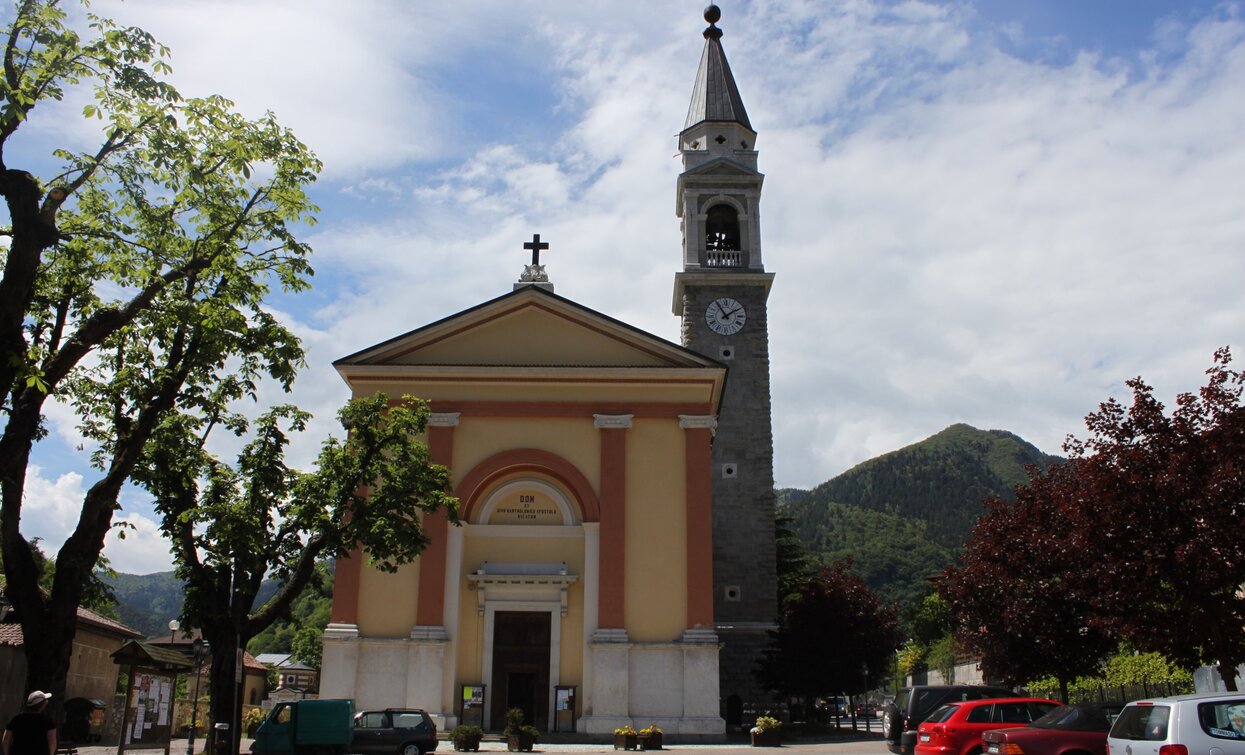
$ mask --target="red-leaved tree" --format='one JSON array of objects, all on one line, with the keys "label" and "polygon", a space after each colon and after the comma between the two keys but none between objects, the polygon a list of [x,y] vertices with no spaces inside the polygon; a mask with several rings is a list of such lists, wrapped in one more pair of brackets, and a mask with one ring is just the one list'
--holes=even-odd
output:
[{"label": "red-leaved tree", "polygon": [[1245,374],[1230,368],[1231,354],[1225,347],[1216,352],[1206,385],[1197,392],[1180,394],[1170,415],[1140,377],[1127,382],[1133,393],[1130,408],[1110,399],[1085,420],[1091,435],[1087,440],[1070,439],[1064,448],[1080,462],[1080,502],[1072,528],[1074,549],[1094,554],[1093,567],[1082,574],[1082,588],[1094,596],[1100,625],[1143,648],[1159,651],[1180,665],[1216,664],[1227,689],[1235,690],[1236,667],[1245,661],[1245,451]]},{"label": "red-leaved tree", "polygon": [[782,695],[811,699],[828,694],[863,692],[886,677],[893,654],[900,642],[897,615],[893,609],[882,605],[878,597],[851,568],[851,560],[847,559],[823,568],[819,575],[810,579],[783,606],[777,631],[771,633],[771,644],[757,671],[758,678],[765,687]]},{"label": "red-leaved tree", "polygon": [[1029,468],[1030,482],[1017,487],[1014,503],[996,497],[985,500],[986,513],[979,519],[965,545],[961,566],[946,569],[938,588],[958,622],[957,638],[967,650],[978,655],[986,675],[1017,685],[1036,678],[1052,676],[1059,681],[1061,700],[1068,702],[1068,684],[1080,676],[1094,673],[1116,644],[1094,621],[1094,600],[1084,591],[1081,576],[1098,555],[1074,543],[1071,532],[1078,525],[1081,499],[1080,460],[1073,460],[1044,471]]}]

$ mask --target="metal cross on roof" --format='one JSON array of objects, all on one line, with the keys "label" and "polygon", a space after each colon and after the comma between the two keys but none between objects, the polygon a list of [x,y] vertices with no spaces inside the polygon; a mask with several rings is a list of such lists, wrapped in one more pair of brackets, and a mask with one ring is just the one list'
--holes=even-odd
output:
[{"label": "metal cross on roof", "polygon": [[539,255],[540,251],[549,249],[549,243],[545,242],[541,242],[539,233],[533,235],[532,241],[523,243],[524,250],[532,250],[532,265],[539,265]]}]

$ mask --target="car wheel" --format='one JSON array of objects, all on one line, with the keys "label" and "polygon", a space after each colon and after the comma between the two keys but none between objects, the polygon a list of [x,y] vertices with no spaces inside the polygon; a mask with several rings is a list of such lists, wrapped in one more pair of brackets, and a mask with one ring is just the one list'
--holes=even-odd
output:
[{"label": "car wheel", "polygon": [[898,741],[899,737],[899,724],[897,718],[898,711],[888,710],[884,712],[882,721],[883,725],[884,738],[888,740]]},{"label": "car wheel", "polygon": [[401,748],[400,755],[422,755],[422,752],[418,745],[413,743],[408,743]]}]

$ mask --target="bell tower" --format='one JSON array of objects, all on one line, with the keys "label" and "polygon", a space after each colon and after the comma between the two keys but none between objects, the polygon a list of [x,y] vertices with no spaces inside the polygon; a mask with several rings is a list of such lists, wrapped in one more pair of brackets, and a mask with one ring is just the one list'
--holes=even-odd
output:
[{"label": "bell tower", "polygon": [[768,643],[767,631],[775,628],[778,614],[774,520],[773,456],[766,301],[775,275],[764,270],[760,229],[760,198],[764,176],[757,169],[756,133],[752,128],[721,44],[720,10],[712,4],[705,11],[705,40],[685,125],[678,138],[684,170],[678,179],[675,211],[682,224],[683,269],[675,275],[673,311],[682,320],[682,342],[686,347],[728,365],[728,374],[712,450],[713,510],[714,591],[715,627],[723,646],[719,665],[723,714],[728,726],[741,724],[743,708],[768,705],[770,695],[753,680],[752,670]]}]

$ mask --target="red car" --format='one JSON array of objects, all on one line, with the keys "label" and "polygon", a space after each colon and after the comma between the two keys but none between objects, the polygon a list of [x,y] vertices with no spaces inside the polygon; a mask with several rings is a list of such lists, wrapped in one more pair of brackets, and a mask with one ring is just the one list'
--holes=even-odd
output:
[{"label": "red car", "polygon": [[1099,755],[1105,751],[1107,733],[1112,723],[1124,707],[1124,703],[1091,703],[1063,706],[1051,711],[1027,727],[985,731],[981,737],[985,755],[1069,755],[1089,753]]},{"label": "red car", "polygon": [[1027,726],[1053,709],[1060,707],[1060,703],[1049,699],[1031,698],[997,698],[949,703],[936,710],[919,726],[915,755],[980,755],[982,751],[982,735],[986,730]]}]

